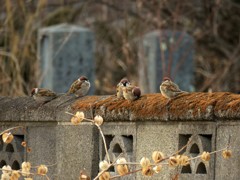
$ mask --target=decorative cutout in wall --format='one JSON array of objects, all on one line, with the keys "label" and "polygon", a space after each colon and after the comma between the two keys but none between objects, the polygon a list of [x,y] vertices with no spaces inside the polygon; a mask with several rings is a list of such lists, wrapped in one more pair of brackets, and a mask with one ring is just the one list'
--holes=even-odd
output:
[{"label": "decorative cutout in wall", "polygon": [[[132,161],[133,159],[133,136],[131,135],[105,135],[106,142],[108,150],[109,155],[111,160],[115,160],[121,153],[123,154],[122,157],[125,157],[127,161]],[[100,157],[101,155],[103,156],[99,158],[102,159],[106,159],[106,156],[103,144],[99,146],[101,147],[100,151]],[[116,172],[116,168],[115,170],[114,167],[112,167],[108,170],[113,173]],[[128,176],[129,179],[129,177],[131,178],[133,176]],[[101,143],[103,142],[101,141],[100,141]]]},{"label": "decorative cutout in wall", "polygon": [[12,142],[8,144],[3,143],[2,139],[1,137],[0,144],[0,168],[1,168],[5,165],[10,165],[12,168],[13,169],[17,170],[20,169],[20,166],[24,159],[24,148],[25,147],[21,146],[22,141],[24,141],[24,135],[14,135],[14,138]]},{"label": "decorative cutout in wall", "polygon": [[[212,139],[212,135],[210,134],[179,134],[179,149],[188,143],[189,139],[192,138],[192,140],[191,142],[183,152],[185,154],[189,156],[190,157],[195,157],[201,155],[204,151],[211,152],[212,148],[211,149]],[[181,174],[194,174],[192,175],[199,174],[205,174],[207,175],[209,171],[209,162],[202,162],[200,158],[198,158],[196,159],[191,161],[189,165],[187,166],[182,167],[181,172]]]}]

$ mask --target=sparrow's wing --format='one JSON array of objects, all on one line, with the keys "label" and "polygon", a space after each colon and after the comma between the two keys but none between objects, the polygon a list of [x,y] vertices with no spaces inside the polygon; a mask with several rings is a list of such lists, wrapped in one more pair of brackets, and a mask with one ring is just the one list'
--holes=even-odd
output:
[{"label": "sparrow's wing", "polygon": [[41,88],[38,90],[38,94],[41,96],[44,96],[53,97],[58,95],[54,92],[48,89]]},{"label": "sparrow's wing", "polygon": [[132,91],[134,87],[135,86],[128,85],[130,86],[126,86],[126,90],[129,92],[133,92]]},{"label": "sparrow's wing", "polygon": [[70,88],[68,92],[69,93],[71,94],[76,92],[77,90],[81,89],[81,84],[82,86],[83,81],[79,81],[77,80],[75,81],[74,81]]},{"label": "sparrow's wing", "polygon": [[[173,83],[174,84],[171,84],[167,87],[169,91],[176,92],[181,92],[181,91],[177,85]],[[175,85],[176,85],[176,86],[175,87]]]},{"label": "sparrow's wing", "polygon": [[170,84],[176,88],[177,89],[181,91],[178,85],[171,81],[170,80]]}]

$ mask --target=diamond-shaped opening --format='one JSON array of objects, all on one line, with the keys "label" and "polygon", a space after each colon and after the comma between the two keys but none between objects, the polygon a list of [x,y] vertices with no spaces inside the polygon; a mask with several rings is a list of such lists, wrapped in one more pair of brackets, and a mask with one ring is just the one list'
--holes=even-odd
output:
[{"label": "diamond-shaped opening", "polygon": [[113,149],[113,153],[118,153],[118,154],[122,153],[122,150],[119,144],[116,144]]},{"label": "diamond-shaped opening", "polygon": [[125,141],[125,144],[128,146],[125,147],[127,152],[133,152],[133,136],[131,135],[122,135],[122,136]]},{"label": "diamond-shaped opening", "polygon": [[3,159],[0,163],[0,168],[2,168],[5,164],[6,166],[6,163]]},{"label": "diamond-shaped opening", "polygon": [[24,151],[24,147],[20,144],[24,141],[24,135],[14,135],[14,139],[16,144],[16,147],[18,152],[23,152]]},{"label": "diamond-shaped opening", "polygon": [[20,168],[20,166],[18,162],[16,161],[14,161],[12,165],[12,169],[17,170],[21,169]]},{"label": "diamond-shaped opening", "polygon": [[198,146],[195,142],[190,149],[190,152],[193,157],[197,156],[200,152],[199,149],[199,147]]},{"label": "diamond-shaped opening", "polygon": [[[113,135],[103,135],[105,136],[106,146],[107,144],[107,149],[111,148],[110,147],[110,144],[114,137]],[[102,150],[101,153],[102,157],[105,157],[106,153],[105,154],[105,149],[103,143],[103,141],[101,146],[100,146]]]},{"label": "diamond-shaped opening", "polygon": [[[179,134],[179,140],[178,149],[180,149],[187,144],[189,140],[192,135],[193,134]],[[185,152],[185,148],[184,150],[181,151],[184,152]]]},{"label": "diamond-shaped opening", "polygon": [[6,147],[6,152],[14,152],[14,149],[12,144],[8,144]]},{"label": "diamond-shaped opening", "polygon": [[0,140],[0,151],[4,150],[3,149],[3,142],[4,141]]},{"label": "diamond-shaped opening", "polygon": [[103,135],[105,136],[106,146],[107,144],[107,149],[109,149],[111,141],[113,140],[114,136],[112,135]]},{"label": "diamond-shaped opening", "polygon": [[207,174],[206,168],[204,164],[204,163],[201,162],[198,166],[197,169],[196,174]]},{"label": "diamond-shaped opening", "polygon": [[109,169],[110,172],[115,172],[114,166],[111,166]]},{"label": "diamond-shaped opening", "polygon": [[189,173],[191,174],[192,172],[190,165],[190,164],[186,166],[183,166],[181,172],[182,174]]}]

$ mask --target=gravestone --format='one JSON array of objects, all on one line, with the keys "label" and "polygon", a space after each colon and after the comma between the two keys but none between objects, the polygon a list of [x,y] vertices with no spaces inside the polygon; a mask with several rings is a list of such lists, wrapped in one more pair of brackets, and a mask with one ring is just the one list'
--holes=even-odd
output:
[{"label": "gravestone", "polygon": [[94,36],[93,32],[86,28],[65,24],[61,24],[59,25],[53,26],[40,29],[38,35],[38,55],[40,59],[42,75],[40,79],[41,83],[41,87],[48,88],[60,93],[67,92],[73,81],[77,80],[81,75],[85,75],[91,83],[91,87],[88,94],[94,94],[95,65],[94,56],[94,44],[95,46]]},{"label": "gravestone", "polygon": [[155,93],[160,91],[159,87],[164,76],[170,77],[173,81],[177,83],[182,90],[189,91],[193,91],[194,89],[193,85],[194,75],[194,42],[192,37],[185,32],[165,30],[161,31],[157,31],[151,32],[147,34],[143,37],[143,42],[142,46],[143,56],[140,56],[139,61],[139,83],[141,88],[144,93]]}]

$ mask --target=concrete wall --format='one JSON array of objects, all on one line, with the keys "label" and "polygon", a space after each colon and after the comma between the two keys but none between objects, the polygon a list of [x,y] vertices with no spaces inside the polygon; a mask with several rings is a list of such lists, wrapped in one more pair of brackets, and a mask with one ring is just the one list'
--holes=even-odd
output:
[{"label": "concrete wall", "polygon": [[[104,149],[102,140],[97,128],[89,123],[82,123],[77,126],[71,125],[70,120],[71,116],[65,114],[65,111],[74,112],[83,110],[89,119],[91,114],[104,116],[104,123],[102,129],[106,139],[107,146],[111,161],[114,161],[121,152],[127,160],[134,162],[139,162],[142,157],[147,157],[151,159],[152,151],[159,150],[168,156],[175,152],[187,143],[192,136],[192,141],[186,149],[181,152],[189,156],[194,157],[200,154],[204,151],[212,151],[226,147],[230,137],[230,148],[233,152],[233,157],[228,160],[223,159],[220,152],[211,156],[211,160],[205,164],[199,159],[193,160],[188,167],[183,168],[171,169],[166,165],[163,169],[161,173],[155,175],[150,179],[169,179],[178,172],[180,180],[197,179],[214,179],[219,180],[232,179],[234,180],[239,178],[240,154],[239,146],[240,142],[239,138],[240,100],[239,95],[227,93],[204,93],[198,94],[192,93],[174,100],[170,104],[159,94],[154,94],[144,95],[138,100],[130,103],[124,100],[117,100],[115,96],[89,96],[78,99],[72,101],[68,101],[70,97],[61,97],[44,105],[36,104],[33,99],[28,97],[14,98],[0,97],[0,123],[1,131],[8,128],[20,125],[25,127],[25,129],[18,129],[11,132],[16,135],[14,140],[9,147],[1,142],[0,147],[0,165],[3,166],[4,162],[16,168],[24,161],[29,161],[35,166],[41,164],[52,165],[49,169],[49,174],[50,179],[78,179],[80,170],[84,168],[94,178],[98,172],[98,164],[100,160],[104,159],[106,155]],[[151,178],[144,178],[139,172],[121,179],[149,179]],[[32,150],[30,154],[20,145],[24,139]],[[130,169],[133,170],[140,167],[131,164]],[[198,97],[192,102],[188,102],[196,96]],[[113,167],[110,174],[115,175]]]}]

